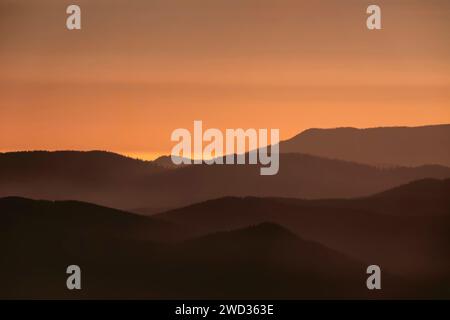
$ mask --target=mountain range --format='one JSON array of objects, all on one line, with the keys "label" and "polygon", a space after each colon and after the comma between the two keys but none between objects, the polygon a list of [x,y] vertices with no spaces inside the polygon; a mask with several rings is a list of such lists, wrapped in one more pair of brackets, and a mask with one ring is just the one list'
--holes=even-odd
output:
[{"label": "mountain range", "polygon": [[[291,298],[450,297],[449,257],[450,233],[450,180],[428,180],[412,183],[368,197],[349,200],[310,200],[279,198],[220,198],[147,217],[101,206],[73,201],[39,201],[13,197],[0,199],[0,246],[2,253],[0,297],[78,297],[115,298],[126,297],[149,298],[155,297],[178,298]],[[76,263],[88,270],[86,277],[87,288],[74,296],[64,290],[64,266]],[[384,290],[380,293],[370,293],[365,287],[365,267],[371,264],[382,265]],[[406,194],[414,194],[416,201],[422,204],[421,208],[411,212]]]},{"label": "mountain range", "polygon": [[[152,161],[143,161],[104,151],[41,151],[0,153],[0,298],[184,298],[276,299],[321,298],[450,298],[450,170],[448,160],[448,125],[413,128],[398,128],[308,130],[280,145],[280,172],[274,176],[261,176],[258,165],[195,165],[173,166],[167,156]],[[80,265],[83,273],[83,291],[68,291],[65,286],[66,277],[65,268],[72,264]],[[373,264],[382,268],[382,291],[366,289],[366,267]]]},{"label": "mountain range", "polygon": [[97,151],[91,152],[66,151],[68,152],[25,152],[0,154],[0,196],[18,196],[37,199],[66,200],[78,200],[126,210],[138,209],[142,213],[153,213],[161,209],[178,207],[215,198],[231,196],[284,197],[297,197],[313,199],[326,198],[347,198],[364,196],[422,178],[450,178],[450,168],[436,165],[412,167],[379,168],[367,165],[300,154],[280,154],[280,169],[278,174],[273,176],[260,176],[258,165],[190,165],[179,168],[167,168],[152,162],[133,159],[110,153]]},{"label": "mountain range", "polygon": [[281,152],[299,152],[333,159],[337,159],[379,166],[418,166],[428,164],[437,164],[450,167],[450,124],[437,125],[414,127],[384,127],[361,129],[346,127],[331,129],[309,129],[288,140],[281,143],[280,148]]},{"label": "mountain range", "polygon": [[[432,258],[437,245],[450,242],[450,179],[442,180],[432,180],[428,179],[412,183],[368,197],[352,199],[310,200],[278,198],[256,198],[252,197],[240,198],[231,197],[212,200],[152,216],[158,219],[182,225],[188,230],[201,234],[229,230],[268,221],[286,226],[303,237],[320,243],[368,263],[375,260],[379,262],[389,270],[398,274],[414,274],[423,276],[428,273],[445,273],[450,264],[450,256],[447,256],[445,265],[440,265]],[[448,246],[443,246],[441,254],[444,258]],[[404,197],[408,194],[414,194],[414,198]],[[417,250],[411,250],[411,246],[416,246]],[[434,192],[438,189],[439,193]]]}]

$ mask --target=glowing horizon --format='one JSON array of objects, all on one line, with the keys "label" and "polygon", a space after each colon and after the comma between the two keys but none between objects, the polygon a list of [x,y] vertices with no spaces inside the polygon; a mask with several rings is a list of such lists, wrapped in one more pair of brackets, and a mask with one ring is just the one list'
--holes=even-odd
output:
[{"label": "glowing horizon", "polygon": [[373,31],[366,30],[365,23],[367,3],[359,1],[338,2],[329,0],[309,1],[241,1],[237,2],[200,0],[194,3],[137,0],[131,5],[123,0],[116,0],[113,7],[106,1],[76,1],[82,8],[83,30],[69,32],[65,27],[65,10],[68,3],[45,0],[37,2],[2,0],[0,13],[2,37],[0,48],[0,150],[105,150],[148,159],[171,153],[170,133],[177,128],[190,128],[194,119],[203,120],[206,126],[223,130],[227,128],[279,128],[283,141],[309,128],[404,126],[414,126],[450,123],[450,45],[448,41],[450,2],[435,0],[425,1],[377,1],[383,11],[383,30]]}]

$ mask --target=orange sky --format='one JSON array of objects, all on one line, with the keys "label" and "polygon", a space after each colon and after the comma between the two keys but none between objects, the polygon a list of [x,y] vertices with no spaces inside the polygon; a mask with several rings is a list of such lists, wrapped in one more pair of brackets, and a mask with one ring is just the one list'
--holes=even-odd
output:
[{"label": "orange sky", "polygon": [[[147,157],[169,152],[173,144],[170,140],[171,131],[180,127],[192,128],[193,120],[203,120],[204,127],[231,128],[280,128],[281,138],[286,139],[309,127],[414,125],[450,123],[450,43],[447,38],[450,27],[450,2],[445,0],[334,1],[266,0],[158,0],[116,0],[50,1],[0,0],[0,151],[43,149],[100,149]],[[374,2],[382,7],[383,31],[369,31],[365,27],[366,7]],[[82,11],[82,31],[68,31],[65,27],[65,8],[72,3],[80,4]]]}]

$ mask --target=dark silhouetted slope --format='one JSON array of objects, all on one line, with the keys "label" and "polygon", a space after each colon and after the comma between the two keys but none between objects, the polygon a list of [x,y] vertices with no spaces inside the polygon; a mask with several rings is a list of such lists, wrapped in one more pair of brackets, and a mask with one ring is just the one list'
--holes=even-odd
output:
[{"label": "dark silhouetted slope", "polygon": [[[0,199],[0,249],[2,253],[0,267],[0,298],[11,298],[111,297],[119,296],[124,292],[130,294],[140,292],[139,286],[132,283],[128,288],[127,278],[134,279],[134,267],[139,267],[141,263],[152,261],[153,255],[164,242],[172,242],[183,232],[171,224],[121,211],[90,204],[72,201],[57,202],[32,200],[14,197]],[[83,272],[83,290],[77,295],[68,291],[65,286],[66,267],[73,264],[79,265]],[[148,296],[153,295],[150,287]]]},{"label": "dark silhouetted slope", "polygon": [[[235,231],[208,235],[183,242],[160,242],[161,231],[171,230],[173,225],[115,210],[78,202],[58,202],[36,201],[18,198],[0,199],[0,247],[2,254],[0,268],[0,297],[5,298],[241,298],[306,298],[397,297],[414,296],[419,293],[411,289],[411,285],[385,273],[383,292],[369,292],[365,287],[365,268],[363,264],[319,244],[303,240],[281,226],[265,223]],[[80,266],[82,273],[82,291],[70,291],[66,289],[66,267],[73,264]]]},{"label": "dark silhouetted slope", "polygon": [[[448,180],[440,181],[429,180],[412,183],[371,197],[351,200],[310,200],[275,198],[223,198],[212,200],[173,210],[154,216],[159,219],[185,226],[197,234],[228,230],[268,221],[288,227],[303,237],[320,243],[368,263],[376,261],[392,272],[399,274],[412,274],[425,277],[431,274],[445,274],[450,266],[450,257],[447,253],[450,247],[450,213],[448,209],[448,197],[445,197]],[[414,190],[414,197],[404,197],[399,195],[409,194]],[[440,198],[436,190],[443,191]]]},{"label": "dark silhouetted slope", "polygon": [[[314,242],[305,241],[283,227],[272,223],[263,223],[242,229],[209,235],[188,241],[176,247],[173,253],[173,262],[182,261],[171,266],[170,272],[178,275],[175,282],[180,286],[175,290],[180,293],[177,297],[189,296],[195,298],[320,298],[381,297],[377,292],[369,292],[365,286],[365,265]],[[400,295],[408,295],[401,286],[399,280],[387,275],[385,297]],[[182,272],[176,273],[178,266],[182,266]]]},{"label": "dark silhouetted slope", "polygon": [[298,154],[281,154],[279,174],[272,176],[261,176],[259,165],[191,165],[176,169],[166,169],[154,164],[106,153],[97,154],[69,152],[67,153],[44,153],[0,154],[0,196],[19,196],[38,199],[60,200],[73,199],[128,210],[136,208],[172,208],[216,198],[229,196],[286,197],[317,199],[317,198],[349,198],[365,196],[416,180],[426,178],[450,178],[450,168],[439,166],[424,166],[413,168],[403,167],[384,169],[348,162]]},{"label": "dark silhouetted slope", "polygon": [[312,201],[308,201],[300,199],[278,199],[278,201],[295,204],[301,204],[306,206],[329,207],[355,209],[363,210],[392,215],[411,216],[425,216],[429,217],[450,215],[450,179],[438,180],[440,179],[422,179],[381,192],[367,197],[348,199],[321,199]]},{"label": "dark silhouetted slope", "polygon": [[373,210],[381,213],[402,215],[406,216],[410,215],[423,216],[450,216],[450,179],[441,180],[433,179],[424,179],[409,183],[387,191],[382,192],[367,198],[356,199],[352,202],[354,207],[364,208],[368,210]]},{"label": "dark silhouetted slope", "polygon": [[0,230],[6,234],[15,237],[16,228],[22,228],[42,239],[53,232],[84,234],[94,240],[98,237],[105,236],[112,237],[116,239],[139,239],[157,241],[163,239],[170,239],[173,226],[169,223],[119,210],[76,201],[57,201],[33,200],[16,197],[0,198]]},{"label": "dark silhouetted slope", "polygon": [[47,152],[43,151],[0,153],[0,196],[19,196],[39,199],[60,200],[72,199],[120,208],[127,207],[127,204],[139,203],[143,196],[139,190],[141,181],[145,181],[150,176],[166,169],[151,162],[133,159],[109,152],[97,151],[86,152],[70,151]]}]

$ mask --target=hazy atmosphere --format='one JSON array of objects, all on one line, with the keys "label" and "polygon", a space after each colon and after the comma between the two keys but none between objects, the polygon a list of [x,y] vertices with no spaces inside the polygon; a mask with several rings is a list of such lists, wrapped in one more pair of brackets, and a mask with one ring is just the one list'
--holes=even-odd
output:
[{"label": "hazy atmosphere", "polygon": [[365,25],[368,1],[260,1],[198,1],[125,1],[119,0],[75,1],[82,9],[82,31],[70,32],[65,28],[66,8],[71,1],[44,1],[0,0],[0,151],[48,149],[53,150],[83,150],[100,149],[148,158],[171,151],[170,133],[177,127],[191,128],[194,119],[203,120],[205,127],[226,128],[279,128],[283,140],[311,127],[331,128],[343,126],[366,127],[447,123],[450,119],[450,62],[450,45],[446,34],[450,28],[450,2],[443,0],[421,1],[376,1],[382,8],[383,30],[369,32]]}]

